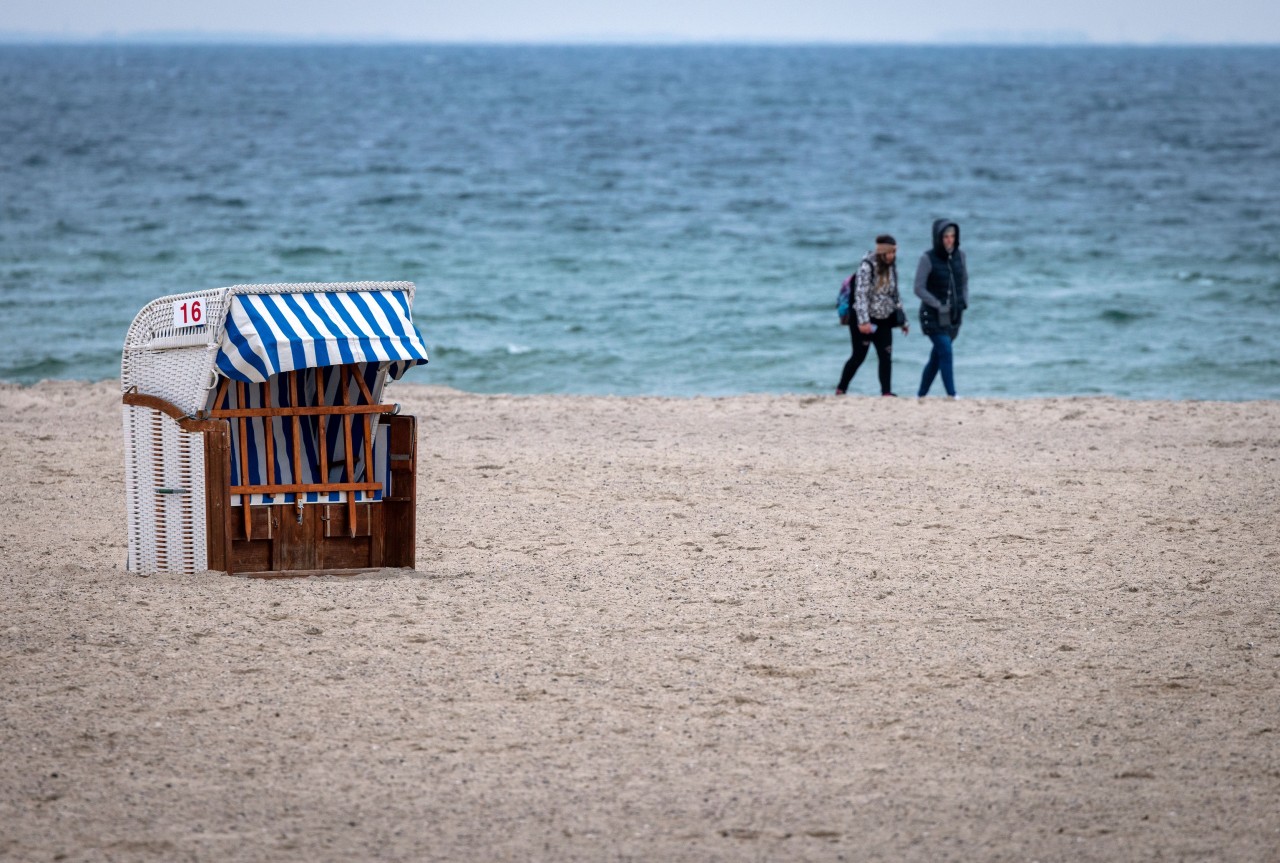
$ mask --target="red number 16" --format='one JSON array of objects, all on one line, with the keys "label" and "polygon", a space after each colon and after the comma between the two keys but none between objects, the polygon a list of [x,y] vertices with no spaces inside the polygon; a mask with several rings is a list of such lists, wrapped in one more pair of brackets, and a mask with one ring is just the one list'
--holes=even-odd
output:
[{"label": "red number 16", "polygon": [[202,316],[202,302],[199,300],[191,300],[193,301],[180,303],[177,307],[181,314],[181,323],[177,324],[177,316],[175,313],[175,325],[180,326],[188,326],[200,323]]}]

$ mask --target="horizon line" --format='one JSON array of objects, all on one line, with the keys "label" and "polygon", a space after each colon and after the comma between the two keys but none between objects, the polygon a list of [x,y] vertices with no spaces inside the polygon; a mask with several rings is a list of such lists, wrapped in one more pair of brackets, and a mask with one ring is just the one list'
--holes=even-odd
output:
[{"label": "horizon line", "polygon": [[1280,41],[1200,41],[1167,37],[1150,40],[1097,40],[1082,34],[1046,33],[1041,36],[1026,32],[1012,33],[1006,37],[994,32],[945,34],[918,40],[830,38],[693,37],[659,35],[633,36],[603,34],[530,38],[444,37],[430,38],[372,34],[337,35],[248,32],[148,30],[123,33],[73,34],[32,31],[0,31],[0,45],[190,45],[409,46],[575,47],[680,47],[727,46],[794,47],[812,46],[967,47],[1222,48],[1280,48]]}]

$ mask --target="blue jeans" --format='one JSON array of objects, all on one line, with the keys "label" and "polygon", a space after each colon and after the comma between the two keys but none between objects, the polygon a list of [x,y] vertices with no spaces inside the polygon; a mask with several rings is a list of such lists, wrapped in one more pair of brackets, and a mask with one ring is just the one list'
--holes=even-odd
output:
[{"label": "blue jeans", "polygon": [[920,397],[926,396],[936,376],[940,370],[945,390],[949,396],[956,396],[953,372],[953,340],[958,337],[958,332],[942,331],[928,335],[933,345],[929,360],[924,368],[918,393]]}]

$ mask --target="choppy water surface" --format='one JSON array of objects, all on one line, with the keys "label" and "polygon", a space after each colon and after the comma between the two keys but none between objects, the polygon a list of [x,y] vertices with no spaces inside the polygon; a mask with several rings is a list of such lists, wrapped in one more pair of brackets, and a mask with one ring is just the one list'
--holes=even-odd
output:
[{"label": "choppy water surface", "polygon": [[[956,354],[963,395],[1111,394],[1133,398],[1280,398],[1280,89],[1280,49],[1011,49],[896,47],[0,47],[0,380],[115,377],[125,327],[144,302],[164,293],[246,282],[408,279],[418,283],[416,316],[434,360],[407,378],[475,391],[668,394],[831,391],[849,346],[831,308],[839,282],[881,230],[898,236],[907,282],[935,216],[959,219],[969,257],[973,301]],[[895,389],[911,393],[928,343],[918,333],[897,341]],[[877,393],[872,358],[852,389]]]}]

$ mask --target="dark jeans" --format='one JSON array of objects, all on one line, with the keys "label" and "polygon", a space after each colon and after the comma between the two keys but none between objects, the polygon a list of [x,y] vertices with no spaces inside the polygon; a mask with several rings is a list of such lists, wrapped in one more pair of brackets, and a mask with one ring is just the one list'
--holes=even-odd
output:
[{"label": "dark jeans", "polygon": [[941,372],[944,388],[949,396],[956,396],[953,371],[953,342],[958,336],[958,328],[947,331],[942,331],[928,335],[933,344],[932,352],[923,372],[917,396],[923,397],[927,394],[937,374]]},{"label": "dark jeans", "polygon": [[850,325],[853,353],[844,366],[837,389],[841,391],[845,391],[874,343],[877,355],[879,379],[882,394],[891,393],[893,318],[882,319],[872,318],[871,323],[875,324],[877,328],[873,334],[863,334],[858,329],[856,323]]}]

